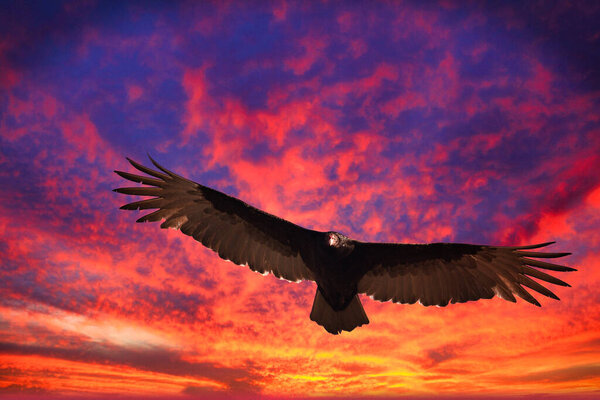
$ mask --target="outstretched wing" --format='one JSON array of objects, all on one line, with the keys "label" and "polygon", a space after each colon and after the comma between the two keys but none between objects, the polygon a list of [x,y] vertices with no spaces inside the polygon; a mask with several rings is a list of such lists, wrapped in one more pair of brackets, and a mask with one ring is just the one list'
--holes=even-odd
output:
[{"label": "outstretched wing", "polygon": [[114,171],[120,176],[131,181],[144,184],[149,186],[120,188],[113,191],[129,195],[152,196],[152,198],[126,204],[120,209],[133,210],[158,209],[141,217],[135,222],[150,222],[164,220],[160,228],[175,228],[192,237],[217,253],[222,258],[240,265],[247,265],[253,270],[264,274],[270,272],[276,276],[290,281],[313,280],[313,275],[300,256],[300,247],[310,239],[312,231],[257,209],[235,198],[182,177],[162,167],[151,158],[152,162],[161,172],[146,167],[127,158],[134,167],[151,176],[142,176],[120,171]]},{"label": "outstretched wing", "polygon": [[355,249],[356,260],[361,263],[367,271],[358,284],[358,291],[371,296],[376,300],[412,304],[418,301],[424,305],[446,306],[449,302],[456,303],[491,298],[495,295],[512,302],[516,302],[514,294],[535,305],[540,306],[539,302],[522,287],[525,286],[541,294],[558,300],[557,296],[533,278],[557,285],[570,286],[565,282],[539,270],[544,269],[554,271],[574,271],[575,269],[538,260],[533,258],[554,258],[566,256],[571,253],[548,253],[528,250],[546,246],[554,242],[518,247],[500,247],[477,245],[445,243],[423,244],[405,244],[371,243],[356,242]]}]

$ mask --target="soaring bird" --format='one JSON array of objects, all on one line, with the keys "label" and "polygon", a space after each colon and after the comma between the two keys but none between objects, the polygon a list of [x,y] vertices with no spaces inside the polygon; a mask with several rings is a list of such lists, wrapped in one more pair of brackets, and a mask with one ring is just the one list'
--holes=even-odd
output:
[{"label": "soaring bird", "polygon": [[152,197],[121,206],[126,210],[156,210],[139,218],[136,222],[163,221],[160,228],[174,228],[192,237],[217,253],[220,257],[263,274],[271,273],[277,277],[294,282],[308,280],[316,282],[317,287],[310,318],[334,335],[369,323],[358,294],[366,294],[379,301],[412,304],[418,302],[425,306],[439,306],[491,298],[496,295],[505,300],[516,302],[515,295],[537,306],[541,305],[523,286],[557,300],[557,296],[533,278],[556,285],[570,286],[563,281],[540,270],[561,271],[576,271],[572,268],[538,260],[561,257],[571,254],[531,251],[555,242],[513,247],[452,243],[413,244],[364,242],[351,239],[336,231],[322,232],[305,228],[255,208],[238,199],[192,181],[164,168],[150,157],[151,161],[159,172],[126,158],[134,167],[148,176],[116,171],[122,178],[148,186],[129,187],[114,189],[117,193]]}]

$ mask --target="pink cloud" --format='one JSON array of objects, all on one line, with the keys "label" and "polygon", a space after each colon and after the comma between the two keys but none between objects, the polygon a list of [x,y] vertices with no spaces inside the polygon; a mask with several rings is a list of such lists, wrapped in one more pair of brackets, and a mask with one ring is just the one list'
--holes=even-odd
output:
[{"label": "pink cloud", "polygon": [[339,26],[341,32],[346,33],[347,33],[352,29],[355,24],[355,20],[359,17],[353,13],[349,11],[346,11],[339,14],[336,19]]},{"label": "pink cloud", "polygon": [[531,77],[526,83],[526,87],[534,94],[540,98],[540,101],[545,102],[545,100],[553,98],[552,93],[552,86],[558,79],[551,71],[538,61],[532,59],[531,64]]},{"label": "pink cloud", "polygon": [[21,76],[16,70],[10,68],[6,65],[0,65],[0,87],[4,89],[8,89],[17,85],[20,80]]},{"label": "pink cloud", "polygon": [[12,88],[16,86],[22,79],[22,74],[16,69],[10,66],[10,63],[8,62],[6,54],[15,44],[11,42],[11,38],[7,37],[0,40],[0,88],[7,90]]},{"label": "pink cloud", "polygon": [[392,118],[396,118],[403,111],[415,108],[428,106],[423,96],[418,92],[408,92],[395,98],[387,102],[381,106],[381,110]]},{"label": "pink cloud", "polygon": [[440,107],[452,107],[454,101],[457,97],[459,92],[459,84],[457,67],[457,63],[452,53],[446,52],[445,56],[438,66],[433,68],[428,68],[425,72],[425,77],[429,82],[427,97],[428,104]]},{"label": "pink cloud", "polygon": [[368,47],[367,43],[363,40],[359,39],[354,39],[356,40],[351,40],[349,44],[349,48],[351,53],[354,58],[357,58],[361,56],[366,53]]},{"label": "pink cloud", "polygon": [[209,125],[211,118],[211,100],[207,94],[207,85],[205,73],[207,66],[201,68],[185,71],[183,78],[183,85],[186,91],[188,97],[188,101],[186,107],[185,128],[182,135],[185,144],[201,130]]},{"label": "pink cloud", "polygon": [[[8,113],[18,121],[22,122],[52,120],[62,108],[58,101],[52,96],[35,90],[28,99],[23,100],[14,95],[9,94],[8,99]],[[19,135],[14,137],[15,139],[21,136]]]},{"label": "pink cloud", "polygon": [[292,70],[295,75],[303,75],[320,59],[325,58],[324,51],[328,44],[326,36],[320,35],[318,36],[308,36],[299,40],[298,43],[298,49],[296,54],[284,60],[284,64],[286,68]]},{"label": "pink cloud", "polygon": [[[345,81],[321,88],[320,91],[322,101],[333,101],[339,105],[346,103],[350,98],[354,98],[365,95],[367,99],[360,112],[365,116],[369,113],[365,110],[372,105],[372,96],[376,93],[376,89],[380,89],[388,81],[394,82],[398,80],[400,76],[399,67],[386,63],[381,63],[376,66],[371,74],[357,79]],[[406,77],[407,75],[403,73],[402,76]]]},{"label": "pink cloud", "polygon": [[448,28],[443,24],[438,22],[440,15],[438,12],[433,12],[430,10],[406,10],[399,7],[394,14],[397,18],[392,25],[392,37],[396,40],[404,40],[409,39],[413,36],[424,38],[424,49],[432,48],[438,46],[441,41],[443,43],[448,41],[450,33]]},{"label": "pink cloud", "polygon": [[137,100],[143,95],[144,91],[142,87],[138,85],[133,84],[127,86],[127,93],[129,101],[132,102]]},{"label": "pink cloud", "polygon": [[274,6],[272,11],[275,19],[275,21],[280,22],[285,20],[287,15],[288,10],[288,6],[286,1],[285,0],[281,0]]}]

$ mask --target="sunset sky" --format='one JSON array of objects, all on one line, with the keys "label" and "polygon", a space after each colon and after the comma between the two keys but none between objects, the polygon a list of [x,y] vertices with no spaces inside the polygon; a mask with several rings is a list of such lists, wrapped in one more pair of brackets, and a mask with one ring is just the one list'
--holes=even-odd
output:
[{"label": "sunset sky", "polygon": [[[78,1],[4,1],[0,11],[0,397],[106,396],[192,398],[413,397],[440,395],[506,398],[600,398],[600,2],[265,2],[116,2]],[[579,271],[555,274],[573,287],[550,286],[562,301],[537,296],[541,309],[521,300],[515,304],[496,298],[441,308],[383,303],[361,296],[371,324],[333,336],[308,319],[316,285],[311,282],[291,283],[228,263],[177,230],[161,230],[158,223],[135,224],[141,213],[117,209],[130,199],[111,191],[125,182],[112,170],[133,171],[125,156],[148,165],[147,153],[170,169],[307,228],[338,231],[358,240],[420,243],[444,241],[514,246],[557,240],[548,250],[573,252],[561,261]]]}]

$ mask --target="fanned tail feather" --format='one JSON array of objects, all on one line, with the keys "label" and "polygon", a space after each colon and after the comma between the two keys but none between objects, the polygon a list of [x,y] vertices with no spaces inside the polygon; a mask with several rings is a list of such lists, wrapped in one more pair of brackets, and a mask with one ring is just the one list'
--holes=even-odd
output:
[{"label": "fanned tail feather", "polygon": [[330,334],[338,334],[344,331],[351,331],[355,328],[369,323],[368,318],[360,301],[357,294],[350,303],[347,308],[341,311],[335,311],[329,304],[317,289],[310,317],[314,321],[325,328]]}]

